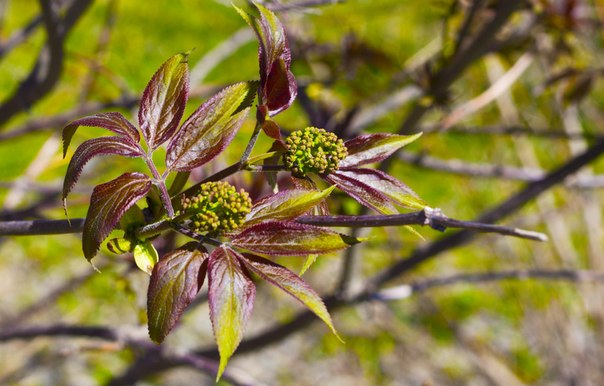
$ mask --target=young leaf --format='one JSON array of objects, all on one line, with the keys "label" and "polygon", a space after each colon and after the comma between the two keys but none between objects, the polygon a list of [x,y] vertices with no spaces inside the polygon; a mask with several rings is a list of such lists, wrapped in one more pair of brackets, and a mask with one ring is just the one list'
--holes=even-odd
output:
[{"label": "young leaf", "polygon": [[331,187],[322,191],[317,191],[297,189],[284,190],[264,198],[257,202],[252,208],[249,214],[247,215],[245,224],[246,226],[256,224],[268,220],[286,220],[295,218],[303,214],[320,203],[332,192],[335,187]]},{"label": "young leaf", "polygon": [[255,255],[245,254],[241,261],[251,270],[265,280],[278,287],[299,301],[306,306],[320,318],[331,330],[336,336],[338,335],[334,327],[328,311],[318,294],[301,278],[293,272],[286,268],[278,264],[271,261]]},{"label": "young leaf", "polygon": [[140,140],[140,136],[138,131],[121,113],[115,112],[111,112],[107,113],[102,113],[82,118],[72,122],[65,127],[62,134],[63,140],[63,157],[65,157],[68,147],[74,134],[79,126],[87,126],[104,128],[124,137],[127,137],[137,144]]},{"label": "young leaf", "polygon": [[188,59],[188,53],[182,53],[173,56],[164,63],[154,75],[144,91],[141,101],[138,117],[140,127],[144,137],[150,149],[153,150],[169,139],[177,129],[185,108],[189,88]]},{"label": "young leaf", "polygon": [[361,165],[383,161],[390,156],[396,151],[406,145],[414,141],[422,135],[422,133],[407,136],[384,133],[378,134],[371,134],[359,136],[345,142],[345,145],[348,151],[348,156],[338,164],[340,168],[357,167]]},{"label": "young leaf", "polygon": [[231,248],[219,247],[212,251],[209,257],[208,277],[209,283],[208,297],[210,310],[210,316],[216,341],[220,355],[220,362],[217,379],[221,376],[229,359],[241,341],[245,326],[251,314],[255,298],[255,286],[242,267],[240,261],[243,257]]},{"label": "young leaf", "polygon": [[177,323],[184,311],[196,296],[203,283],[206,274],[208,253],[198,249],[199,245],[197,242],[191,242],[163,256],[153,269],[148,289],[147,309],[149,333],[152,340],[160,344]]},{"label": "young leaf", "polygon": [[76,150],[68,166],[63,185],[63,193],[62,197],[64,201],[73,187],[76,183],[86,163],[96,156],[111,155],[119,155],[129,157],[137,157],[142,155],[139,145],[126,137],[113,136],[111,137],[104,137],[87,140],[80,145]]},{"label": "young leaf", "polygon": [[420,210],[424,208],[427,204],[422,199],[418,197],[416,193],[403,183],[389,175],[383,172],[378,170],[361,168],[357,169],[349,168],[351,169],[339,170],[335,173],[338,177],[345,178],[349,181],[353,180],[360,184],[366,185],[386,197],[393,203],[409,209]]},{"label": "young leaf", "polygon": [[273,116],[286,109],[292,104],[297,94],[297,87],[295,79],[290,70],[291,58],[291,53],[284,28],[274,13],[260,4],[254,3],[260,14],[260,19],[254,18],[239,8],[235,8],[250,26],[254,29],[259,41],[260,87],[261,105],[267,106],[269,116]]},{"label": "young leaf", "polygon": [[143,242],[137,243],[134,247],[133,252],[133,256],[136,264],[138,268],[147,273],[151,275],[153,268],[159,260],[158,254],[155,248],[151,242],[147,240]]},{"label": "young leaf", "polygon": [[347,174],[341,173],[343,171],[339,170],[329,174],[324,177],[327,181],[333,184],[363,205],[369,208],[373,209],[382,214],[394,214],[398,213],[395,207],[391,204],[390,200],[387,196],[370,185]]},{"label": "young leaf", "polygon": [[96,186],[93,191],[89,208],[83,228],[82,242],[84,255],[90,261],[96,254],[100,245],[119,221],[123,214],[141,198],[147,194],[152,186],[149,177],[141,173],[136,172],[132,173],[126,173],[115,179],[106,183]]},{"label": "young leaf", "polygon": [[243,82],[227,87],[200,106],[184,123],[181,128],[169,143],[166,156],[166,162],[168,169],[180,171],[188,171],[209,162],[226,148],[242,125],[254,98],[252,82]]},{"label": "young leaf", "polygon": [[358,239],[322,228],[285,221],[269,221],[246,228],[232,239],[233,245],[258,254],[284,256],[304,256],[315,253],[320,254],[338,251],[361,241]]}]

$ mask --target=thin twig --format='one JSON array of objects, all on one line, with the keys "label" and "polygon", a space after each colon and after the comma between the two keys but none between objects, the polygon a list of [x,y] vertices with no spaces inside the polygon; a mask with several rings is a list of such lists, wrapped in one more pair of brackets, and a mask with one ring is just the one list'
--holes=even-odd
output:
[{"label": "thin twig", "polygon": [[[529,127],[519,126],[480,126],[478,127],[451,127],[445,132],[448,134],[486,135],[503,135],[514,136],[521,135],[535,137],[554,139],[574,139],[597,140],[604,138],[601,134],[587,132],[575,133],[571,133],[558,129],[534,129]],[[440,125],[423,126],[420,130],[424,135],[431,134],[441,134],[443,131]]]}]

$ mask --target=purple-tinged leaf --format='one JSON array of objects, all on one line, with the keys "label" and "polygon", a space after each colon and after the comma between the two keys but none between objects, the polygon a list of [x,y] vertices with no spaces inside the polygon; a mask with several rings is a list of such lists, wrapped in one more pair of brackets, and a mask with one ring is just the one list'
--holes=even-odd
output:
[{"label": "purple-tinged leaf", "polygon": [[200,106],[184,123],[181,128],[169,143],[166,156],[166,163],[169,170],[187,171],[207,163],[218,155],[228,146],[243,123],[254,98],[253,87],[254,82],[243,82],[227,87]]},{"label": "purple-tinged leaf", "polygon": [[245,226],[253,225],[268,220],[289,220],[304,214],[311,209],[322,202],[331,193],[335,187],[331,187],[323,191],[295,189],[285,190],[266,197],[254,204],[250,212],[246,217]]},{"label": "purple-tinged leaf", "polygon": [[348,151],[348,156],[338,164],[340,168],[351,167],[356,167],[361,165],[383,161],[390,156],[396,151],[406,145],[414,141],[422,135],[422,133],[408,136],[399,135],[384,133],[378,134],[371,134],[359,136],[345,142],[345,145]]},{"label": "purple-tinged leaf", "polygon": [[[305,178],[298,178],[291,175],[291,181],[293,185],[296,189],[301,189],[306,190],[317,191],[318,189],[314,181],[307,177]],[[323,200],[311,211],[310,215],[330,215],[330,211],[327,202]]]},{"label": "purple-tinged leaf", "polygon": [[350,196],[363,205],[380,213],[385,214],[395,214],[399,212],[396,209],[391,203],[389,198],[385,195],[365,182],[349,175],[351,173],[344,173],[340,170],[328,174],[324,177],[327,181],[333,184]]},{"label": "purple-tinged leaf", "polygon": [[93,191],[89,208],[83,228],[82,242],[84,255],[90,261],[96,254],[100,245],[118,223],[125,212],[148,193],[152,185],[151,180],[144,174],[135,172],[133,173],[126,173],[115,179],[106,183],[96,186]]},{"label": "purple-tinged leaf", "polygon": [[63,185],[63,193],[62,197],[64,201],[76,183],[86,163],[96,156],[113,155],[119,155],[129,157],[137,157],[143,154],[138,144],[125,137],[114,136],[110,137],[103,137],[88,140],[82,143],[76,150],[68,166]]},{"label": "purple-tinged leaf", "polygon": [[210,316],[216,341],[220,356],[220,362],[217,379],[221,376],[230,358],[241,341],[246,324],[251,314],[255,298],[255,286],[239,261],[244,258],[231,248],[219,247],[212,251],[209,257],[208,272],[209,287],[208,296],[210,311]]},{"label": "purple-tinged leaf", "polygon": [[334,327],[328,311],[320,297],[305,281],[293,272],[283,266],[261,257],[249,254],[245,254],[241,260],[249,270],[255,273],[265,280],[278,287],[302,303],[318,316],[331,330],[337,337],[338,335]]},{"label": "purple-tinged leaf", "polygon": [[138,131],[121,113],[115,112],[110,112],[108,113],[101,113],[76,120],[68,124],[63,130],[63,157],[65,157],[68,147],[74,134],[79,126],[87,126],[104,128],[124,137],[130,138],[133,142],[138,143],[140,140],[140,136]]},{"label": "purple-tinged leaf", "polygon": [[149,335],[154,342],[161,343],[176,324],[185,310],[194,299],[202,285],[206,274],[208,259],[208,254],[204,250],[200,250],[198,242],[191,242],[163,256],[153,269],[148,289],[147,308]]},{"label": "purple-tinged leaf", "polygon": [[297,94],[297,87],[295,79],[290,70],[291,60],[291,54],[285,30],[275,14],[260,4],[254,3],[260,14],[260,19],[251,16],[239,8],[235,7],[240,14],[254,30],[259,40],[260,86],[260,92],[261,100],[259,105],[268,107],[268,116],[273,116],[286,109],[293,103]]},{"label": "purple-tinged leaf", "polygon": [[245,229],[231,239],[233,245],[257,254],[279,256],[304,256],[315,253],[320,254],[338,251],[346,248],[361,241],[361,240],[323,228],[286,221],[270,221],[257,224]]},{"label": "purple-tinged leaf", "polygon": [[280,127],[279,126],[275,121],[268,119],[262,123],[262,129],[266,135],[273,139],[280,141],[282,140],[281,131]]},{"label": "purple-tinged leaf", "polygon": [[188,59],[188,53],[180,53],[167,60],[154,75],[144,91],[141,101],[138,117],[140,127],[144,137],[150,149],[153,150],[172,137],[176,131],[183,114],[187,100],[189,86]]},{"label": "purple-tinged leaf", "polygon": [[349,169],[341,169],[336,172],[329,175],[328,179],[337,184],[338,187],[356,199],[370,207],[384,214],[392,214],[398,212],[390,206],[383,206],[383,199],[385,198],[392,203],[410,209],[421,210],[427,205],[417,194],[404,184],[391,176],[381,171],[372,169],[361,168],[355,169],[351,168]]}]

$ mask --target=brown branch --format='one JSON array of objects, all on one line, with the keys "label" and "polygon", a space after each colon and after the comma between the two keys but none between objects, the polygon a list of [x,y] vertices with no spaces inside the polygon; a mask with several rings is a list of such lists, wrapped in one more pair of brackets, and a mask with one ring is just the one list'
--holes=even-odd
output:
[{"label": "brown branch", "polygon": [[58,81],[61,75],[63,67],[63,44],[68,33],[93,1],[91,0],[74,0],[65,12],[65,16],[61,20],[53,8],[51,0],[39,0],[42,11],[42,20],[47,33],[47,43],[41,50],[37,60],[28,76],[22,81],[12,95],[0,105],[0,127],[5,127],[5,123],[15,115],[27,109],[50,92]]}]

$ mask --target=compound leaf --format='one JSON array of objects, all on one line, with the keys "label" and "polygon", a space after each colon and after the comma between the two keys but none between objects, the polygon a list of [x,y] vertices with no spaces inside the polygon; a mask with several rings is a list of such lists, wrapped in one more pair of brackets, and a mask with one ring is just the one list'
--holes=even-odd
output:
[{"label": "compound leaf", "polygon": [[180,53],[167,60],[156,72],[148,84],[143,94],[138,115],[139,124],[144,137],[150,149],[153,150],[169,139],[177,129],[185,108],[189,88],[188,53]]},{"label": "compound leaf", "polygon": [[338,251],[357,243],[361,240],[323,228],[286,221],[268,221],[248,227],[232,238],[232,244],[236,246],[258,254],[284,256],[305,256],[311,254],[320,254]]},{"label": "compound leaf", "polygon": [[348,156],[338,164],[340,168],[353,167],[371,163],[380,162],[386,159],[399,149],[408,144],[414,141],[420,137],[422,133],[408,136],[384,133],[375,134],[361,135],[345,142],[348,152]]},{"label": "compound leaf", "polygon": [[280,288],[310,309],[313,312],[327,325],[336,336],[338,335],[334,327],[328,311],[320,297],[303,279],[290,270],[278,264],[264,258],[255,255],[245,254],[241,260],[251,272],[252,271],[268,282]]},{"label": "compound leaf", "polygon": [[222,375],[228,361],[241,341],[245,326],[251,314],[255,298],[255,286],[242,266],[240,260],[244,258],[237,252],[227,247],[218,247],[212,251],[209,257],[208,275],[209,285],[208,297],[210,310],[210,316],[216,341],[220,355],[220,362],[217,379]]},{"label": "compound leaf", "polygon": [[204,250],[200,250],[198,242],[191,242],[167,254],[154,266],[148,289],[147,308],[149,335],[154,342],[161,343],[168,334],[174,327],[182,315],[184,311],[194,299],[202,285],[206,274],[208,254]]},{"label": "compound leaf", "polygon": [[63,157],[65,157],[68,147],[74,134],[79,126],[83,126],[98,127],[106,129],[124,137],[127,137],[137,144],[140,140],[140,136],[138,131],[120,112],[110,112],[106,113],[101,113],[76,120],[68,124],[63,130],[62,136],[63,144]]},{"label": "compound leaf", "polygon": [[90,261],[96,254],[101,244],[111,231],[118,223],[123,214],[140,199],[144,197],[149,191],[152,185],[151,180],[144,174],[135,172],[133,173],[126,173],[113,180],[95,187],[92,194],[89,208],[83,228],[82,243],[84,255]]},{"label": "compound leaf", "polygon": [[335,187],[331,187],[322,191],[315,190],[293,189],[281,191],[266,197],[255,203],[250,212],[247,216],[245,224],[250,225],[256,224],[268,220],[285,220],[292,219],[301,215],[322,202],[331,193]]},{"label": "compound leaf", "polygon": [[67,169],[64,181],[62,197],[64,201],[76,183],[86,163],[96,156],[112,155],[119,155],[129,157],[137,157],[143,154],[138,144],[134,142],[129,138],[116,136],[104,137],[92,139],[85,141],[76,149]]},{"label": "compound leaf", "polygon": [[187,171],[207,163],[218,155],[228,146],[243,123],[253,101],[253,82],[241,82],[224,89],[203,104],[183,123],[182,127],[171,140],[168,146],[166,157],[166,164],[170,170]]}]

